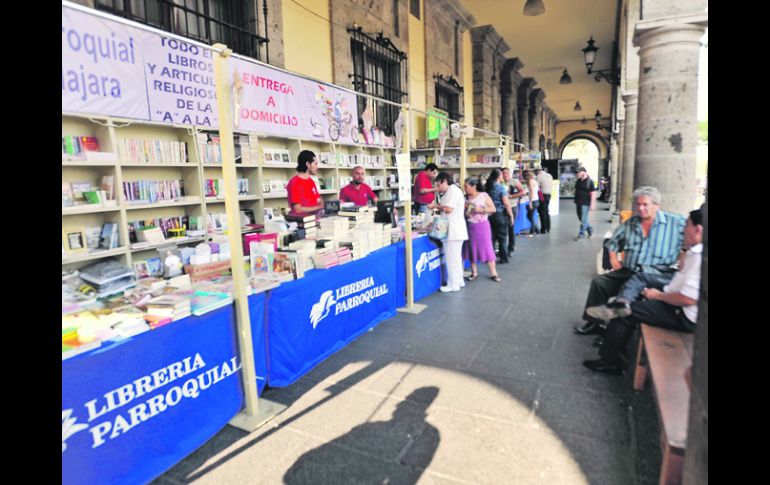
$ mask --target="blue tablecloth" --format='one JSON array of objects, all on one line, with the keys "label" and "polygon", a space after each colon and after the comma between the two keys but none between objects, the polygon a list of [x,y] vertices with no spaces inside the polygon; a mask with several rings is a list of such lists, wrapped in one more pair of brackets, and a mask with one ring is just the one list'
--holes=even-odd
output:
[{"label": "blue tablecloth", "polygon": [[304,278],[283,284],[270,292],[267,303],[268,385],[276,387],[282,387],[291,384],[326,358],[383,320],[395,316],[398,288],[396,271],[397,251],[395,244],[371,253],[365,258],[325,270],[316,270],[307,273]]},{"label": "blue tablecloth", "polygon": [[[519,207],[518,213],[514,225],[514,233],[517,234],[521,233],[523,231],[527,231],[531,229],[531,225],[527,216],[527,211],[528,203],[521,203]],[[539,226],[539,215],[537,211],[535,211],[534,216],[535,221]]]},{"label": "blue tablecloth", "polygon": [[[89,353],[76,356],[62,362],[62,484],[100,483],[121,484],[146,483],[166,471],[221,430],[244,406],[233,307],[229,306],[199,317],[190,317],[139,335],[112,347],[104,346]],[[260,306],[259,297],[249,304]]]},{"label": "blue tablecloth", "polygon": [[[442,284],[441,277],[441,257],[440,248],[426,236],[413,239],[413,267],[414,301],[418,301],[428,296],[438,290]],[[396,266],[399,287],[397,303],[398,308],[406,305],[406,279],[405,256],[405,241],[397,243],[398,254]]]}]

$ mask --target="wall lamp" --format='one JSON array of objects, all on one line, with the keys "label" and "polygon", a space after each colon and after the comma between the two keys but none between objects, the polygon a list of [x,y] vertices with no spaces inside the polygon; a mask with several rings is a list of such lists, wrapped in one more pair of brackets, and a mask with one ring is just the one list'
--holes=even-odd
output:
[{"label": "wall lamp", "polygon": [[602,124],[601,122],[602,116],[598,108],[595,114],[595,119],[597,127],[597,130],[605,130],[609,132],[612,132],[612,126],[609,124]]},{"label": "wall lamp", "polygon": [[588,46],[581,50],[583,51],[588,74],[594,74],[595,81],[599,83],[602,78],[612,85],[619,86],[620,84],[620,69],[616,68],[596,71],[592,70],[596,55],[596,53],[599,49],[595,46],[595,42],[591,36],[590,40],[587,42]]}]

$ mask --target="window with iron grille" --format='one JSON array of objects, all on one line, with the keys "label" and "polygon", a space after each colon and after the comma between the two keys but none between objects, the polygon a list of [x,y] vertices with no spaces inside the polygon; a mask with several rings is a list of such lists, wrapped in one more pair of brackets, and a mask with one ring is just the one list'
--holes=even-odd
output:
[{"label": "window with iron grille", "polygon": [[[352,78],[354,90],[398,103],[403,103],[407,93],[401,90],[404,65],[403,61],[407,58],[406,54],[396,48],[388,38],[379,33],[376,38],[363,33],[359,26],[355,29],[347,29],[351,36],[351,49],[353,64],[353,71]],[[399,114],[399,107],[375,102],[374,119],[374,124],[388,135],[393,135],[393,125]],[[366,106],[366,99],[358,98],[358,114],[359,120]]]},{"label": "window with iron grille", "polygon": [[433,77],[436,81],[435,88],[435,107],[446,112],[451,120],[461,120],[461,116],[459,108],[460,104],[460,95],[464,90],[453,77],[445,78],[441,75],[437,75]]},{"label": "window with iron grille", "polygon": [[236,52],[259,60],[259,45],[267,40],[253,32],[249,27],[250,19],[256,19],[255,0],[95,0],[95,8],[104,11],[208,44],[223,43]]}]

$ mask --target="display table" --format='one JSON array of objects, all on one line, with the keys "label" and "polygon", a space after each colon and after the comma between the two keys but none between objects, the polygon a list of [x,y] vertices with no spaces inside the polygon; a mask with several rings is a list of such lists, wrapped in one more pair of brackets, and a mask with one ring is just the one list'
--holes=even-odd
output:
[{"label": "display table", "polygon": [[[198,317],[193,316],[141,334],[115,345],[102,347],[62,361],[62,484],[98,483],[125,484],[146,483],[163,473],[216,434],[240,411],[244,403],[234,313],[232,305]],[[264,295],[256,295],[249,300],[254,335],[264,335],[259,315],[264,314]],[[266,365],[259,338],[255,336],[255,349],[262,358],[257,360],[257,373],[263,376]]]},{"label": "display table", "polygon": [[[528,201],[527,203],[520,203],[518,213],[514,225],[514,234],[518,234],[523,231],[527,231],[531,229],[531,225],[527,216]],[[538,224],[539,222],[539,215],[537,211],[535,211],[534,217]]]},{"label": "display table", "polygon": [[285,283],[269,292],[267,305],[268,384],[273,387],[282,387],[290,385],[322,361],[383,320],[395,316],[399,289],[396,267],[397,255],[397,245],[391,245],[374,252],[362,259],[329,269],[308,271],[302,279]]}]

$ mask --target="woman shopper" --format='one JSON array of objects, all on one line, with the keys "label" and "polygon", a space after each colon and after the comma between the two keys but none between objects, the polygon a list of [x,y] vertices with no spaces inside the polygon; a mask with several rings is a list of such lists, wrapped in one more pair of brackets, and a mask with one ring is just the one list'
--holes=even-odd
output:
[{"label": "woman shopper", "polygon": [[535,215],[538,210],[540,202],[539,197],[539,187],[532,172],[526,169],[523,173],[524,180],[529,192],[529,202],[527,208],[527,216],[531,226],[530,231],[527,237],[531,237],[539,232],[535,222]]},{"label": "woman shopper", "polygon": [[507,250],[508,225],[513,223],[514,219],[506,188],[501,182],[501,173],[498,169],[493,169],[485,183],[485,191],[491,199],[495,207],[496,211],[488,217],[491,225],[493,245],[497,242],[499,251],[499,264],[505,264],[509,262]]},{"label": "woman shopper", "polygon": [[462,246],[464,241],[468,239],[468,233],[464,216],[465,203],[463,194],[460,188],[454,184],[451,175],[445,172],[441,172],[435,177],[436,188],[439,195],[438,201],[435,201],[429,205],[430,210],[437,208],[448,218],[448,235],[443,245],[446,259],[447,275],[447,285],[440,288],[440,292],[457,292],[464,286],[463,275]]},{"label": "woman shopper", "polygon": [[466,280],[473,281],[478,277],[478,262],[484,262],[488,264],[492,281],[500,282],[501,278],[497,274],[494,248],[492,243],[491,228],[488,218],[490,214],[495,213],[496,209],[492,200],[483,190],[478,178],[471,177],[465,180],[465,190],[467,199],[465,215],[468,223],[468,239],[465,246],[465,258],[471,262],[472,275]]}]

